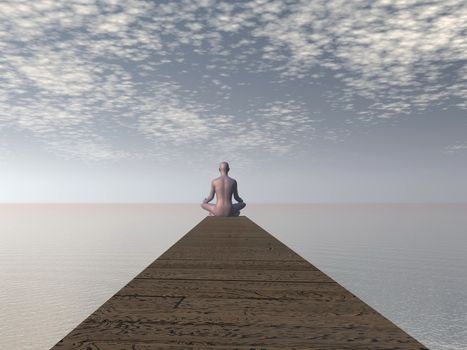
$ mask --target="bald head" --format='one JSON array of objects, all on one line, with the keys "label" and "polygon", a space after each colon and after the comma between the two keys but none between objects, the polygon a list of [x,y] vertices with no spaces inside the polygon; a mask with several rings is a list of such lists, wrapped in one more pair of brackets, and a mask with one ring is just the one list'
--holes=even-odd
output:
[{"label": "bald head", "polygon": [[221,162],[219,166],[219,171],[222,173],[228,173],[229,169],[230,171],[229,164],[226,162]]}]

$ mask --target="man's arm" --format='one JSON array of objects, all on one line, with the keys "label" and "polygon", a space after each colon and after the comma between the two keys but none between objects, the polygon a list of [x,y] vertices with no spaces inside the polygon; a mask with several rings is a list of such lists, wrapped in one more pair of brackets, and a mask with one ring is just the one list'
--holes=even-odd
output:
[{"label": "man's arm", "polygon": [[235,180],[233,187],[233,194],[236,201],[240,203],[244,201],[243,200],[240,196],[239,198],[238,189],[237,183]]},{"label": "man's arm", "polygon": [[209,201],[213,200],[215,194],[215,190],[214,181],[212,181],[211,184],[211,191],[207,199],[206,197],[203,202],[206,203],[211,202]]}]

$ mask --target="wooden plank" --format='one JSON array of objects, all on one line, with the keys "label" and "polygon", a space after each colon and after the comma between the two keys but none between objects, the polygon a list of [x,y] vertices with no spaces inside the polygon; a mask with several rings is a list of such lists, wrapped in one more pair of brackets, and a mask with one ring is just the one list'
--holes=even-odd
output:
[{"label": "wooden plank", "polygon": [[252,281],[198,280],[194,279],[188,280],[165,280],[139,279],[135,278],[117,293],[120,295],[131,295],[148,296],[152,295],[177,296],[181,295],[204,298],[229,298],[246,299],[250,298],[289,299],[293,300],[314,298],[316,293],[331,292],[335,290],[335,282],[305,282]]},{"label": "wooden plank", "polygon": [[124,341],[124,340],[115,341],[109,340],[81,340],[79,341],[67,340],[63,342],[62,348],[73,349],[100,350],[193,350],[279,350],[289,349],[298,350],[379,350],[420,349],[417,347],[402,341],[398,342],[394,340],[391,344],[385,343],[380,343],[376,340],[368,344],[359,344],[357,348],[353,343],[336,345],[326,344],[314,344],[310,342],[306,345],[301,345],[273,346],[269,345],[265,346],[256,344],[244,346],[221,345],[219,344],[213,345],[207,342],[200,344],[199,342],[186,345],[181,342],[171,341],[171,343],[164,343],[158,339],[157,342],[150,340],[146,342],[139,340]]},{"label": "wooden plank", "polygon": [[207,259],[192,259],[188,258],[184,259],[165,259],[159,258],[149,265],[148,268],[168,268],[181,269],[186,268],[191,269],[198,268],[202,269],[207,268],[213,269],[234,270],[238,269],[245,270],[273,270],[300,271],[317,270],[317,268],[305,260],[300,261],[294,260],[290,261],[284,260],[257,260],[253,259],[247,260],[225,260],[219,261]]},{"label": "wooden plank", "polygon": [[179,279],[184,280],[188,279],[205,280],[231,280],[246,281],[250,280],[271,281],[311,282],[333,282],[330,278],[318,270],[290,271],[285,270],[232,269],[187,268],[180,269],[172,268],[147,268],[135,278],[149,278],[163,280],[175,280]]},{"label": "wooden plank", "polygon": [[187,247],[183,247],[167,251],[160,257],[164,259],[179,259],[183,258],[200,259],[209,259],[221,261],[224,260],[245,260],[254,255],[256,260],[268,260],[272,259],[279,260],[303,260],[300,256],[291,251],[287,251],[280,249],[274,249],[263,246],[258,248],[244,248],[233,250],[228,247],[218,247],[214,250],[201,247],[197,248]]},{"label": "wooden plank", "polygon": [[[180,321],[198,323],[232,323],[234,319],[237,326],[254,325],[274,326],[276,323],[294,325],[323,326],[333,319],[333,326],[354,322],[365,324],[371,320],[369,325],[376,324],[383,319],[375,311],[354,297],[339,295],[331,297],[324,297],[311,303],[303,300],[288,301],[288,308],[284,311],[283,300],[265,299],[250,299],[242,300],[242,304],[239,308],[238,299],[177,297],[135,297],[123,296],[114,298],[106,303],[90,316],[90,319],[102,321],[116,319],[123,321],[158,322],[175,322]],[[334,305],[332,309],[328,306],[331,301]],[[384,320],[383,325],[388,323]]]},{"label": "wooden plank", "polygon": [[388,320],[246,217],[228,218],[207,217],[74,329],[52,349],[132,349],[147,350],[170,349],[176,350],[213,349],[277,349],[426,349],[423,345]]},{"label": "wooden plank", "polygon": [[307,325],[290,326],[286,324],[279,324],[269,327],[260,326],[253,324],[249,324],[244,327],[238,326],[234,324],[194,323],[179,321],[174,323],[156,322],[158,323],[144,322],[112,321],[96,322],[92,320],[88,320],[80,325],[80,329],[74,333],[73,342],[84,341],[91,339],[98,341],[119,341],[128,342],[134,340],[155,343],[159,342],[188,345],[192,344],[201,345],[206,344],[237,347],[236,346],[268,345],[272,346],[293,347],[308,344],[316,346],[329,345],[335,346],[353,343],[361,345],[369,345],[375,343],[382,343],[393,348],[402,344],[414,347],[418,345],[416,341],[407,334],[402,334],[397,327],[383,327],[375,326],[369,327],[361,325],[349,324],[344,327],[337,327],[329,324],[322,327],[311,327]]}]

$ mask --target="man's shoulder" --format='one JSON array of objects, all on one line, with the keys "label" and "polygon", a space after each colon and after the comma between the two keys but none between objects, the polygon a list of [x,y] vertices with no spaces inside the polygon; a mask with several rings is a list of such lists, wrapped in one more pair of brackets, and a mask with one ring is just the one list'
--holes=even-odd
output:
[{"label": "man's shoulder", "polygon": [[225,181],[226,179],[231,182],[234,183],[238,182],[234,179],[228,176],[224,177],[222,176],[220,176],[212,180],[213,185],[215,183],[221,182],[219,181],[223,180]]}]

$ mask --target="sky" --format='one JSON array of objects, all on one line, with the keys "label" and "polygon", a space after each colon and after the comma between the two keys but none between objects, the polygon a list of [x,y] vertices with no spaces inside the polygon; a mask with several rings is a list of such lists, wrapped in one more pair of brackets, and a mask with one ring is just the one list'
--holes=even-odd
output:
[{"label": "sky", "polygon": [[310,0],[174,1],[56,0],[12,1],[0,0],[0,202],[199,202],[208,194],[210,180],[218,175],[218,162],[226,160],[239,184],[239,193],[246,202],[467,202],[467,3],[462,0],[423,1],[415,0]]}]

